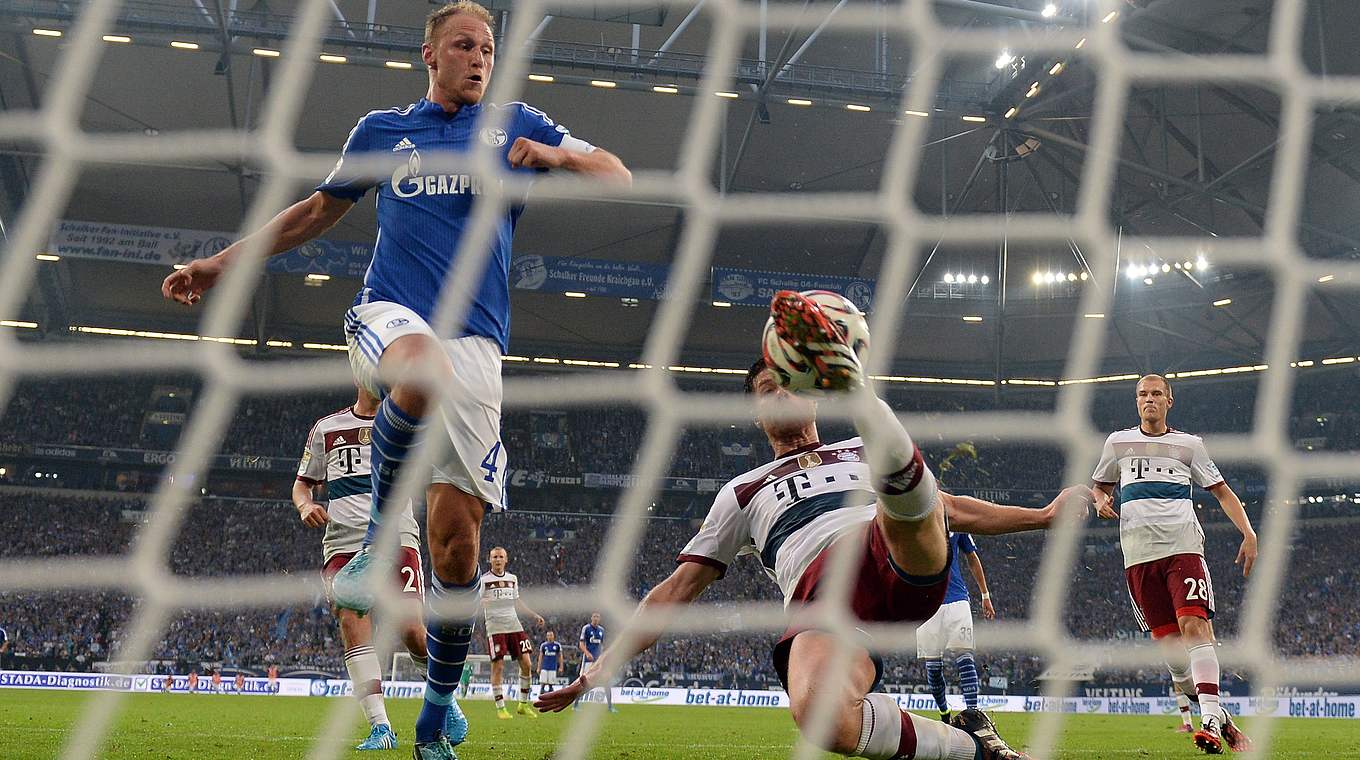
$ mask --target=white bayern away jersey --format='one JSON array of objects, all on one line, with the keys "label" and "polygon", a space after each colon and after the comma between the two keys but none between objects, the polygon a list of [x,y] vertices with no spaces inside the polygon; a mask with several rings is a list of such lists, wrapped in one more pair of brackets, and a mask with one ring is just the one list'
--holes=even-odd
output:
[{"label": "white bayern away jersey", "polygon": [[1200,437],[1172,429],[1160,436],[1149,435],[1137,427],[1113,432],[1106,440],[1100,461],[1092,477],[1097,483],[1119,484],[1120,537],[1126,567],[1182,553],[1204,555],[1204,535],[1195,515],[1191,497],[1192,485],[1207,489],[1224,482],[1219,470],[1210,458]]},{"label": "white bayern away jersey", "polygon": [[498,575],[489,570],[480,577],[481,599],[488,635],[511,633],[524,631],[517,612],[517,604],[519,597],[519,588],[517,576],[508,572]]},{"label": "white bayern away jersey", "polygon": [[[300,462],[297,478],[310,485],[326,484],[327,490],[327,510],[329,517],[323,540],[324,559],[328,560],[337,553],[357,552],[362,546],[369,522],[372,494],[370,460],[370,448],[373,418],[356,415],[351,407],[321,418],[313,426]],[[401,545],[419,549],[419,530],[409,501],[401,513]]]},{"label": "white bayern away jersey", "polygon": [[877,496],[859,437],[836,443],[813,445],[799,449],[730,481],[720,490],[700,530],[683,549],[677,560],[714,565],[724,572],[739,554],[756,554],[768,575],[778,583],[787,604],[803,572],[819,553],[841,535],[875,519]]}]

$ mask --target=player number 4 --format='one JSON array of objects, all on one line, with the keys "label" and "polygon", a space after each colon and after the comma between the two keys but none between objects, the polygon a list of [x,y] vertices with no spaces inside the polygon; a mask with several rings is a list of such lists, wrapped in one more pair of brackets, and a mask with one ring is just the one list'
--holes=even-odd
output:
[{"label": "player number 4", "polygon": [[1186,578],[1182,581],[1187,584],[1188,588],[1186,596],[1186,600],[1199,600],[1208,601],[1209,597],[1206,579]]},{"label": "player number 4", "polygon": [[496,464],[502,445],[498,440],[495,445],[490,449],[480,466],[488,473],[484,476],[484,481],[494,483],[494,477],[498,470]]}]

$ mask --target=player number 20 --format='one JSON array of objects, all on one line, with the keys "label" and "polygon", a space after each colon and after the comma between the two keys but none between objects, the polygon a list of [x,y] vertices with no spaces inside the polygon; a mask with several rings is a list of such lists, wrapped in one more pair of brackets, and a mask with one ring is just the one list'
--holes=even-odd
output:
[{"label": "player number 20", "polygon": [[1199,600],[1208,601],[1209,597],[1206,579],[1186,578],[1182,580],[1188,585],[1186,600]]},{"label": "player number 20", "polygon": [[519,642],[520,654],[530,654],[532,650],[531,642],[526,639],[521,639]]}]

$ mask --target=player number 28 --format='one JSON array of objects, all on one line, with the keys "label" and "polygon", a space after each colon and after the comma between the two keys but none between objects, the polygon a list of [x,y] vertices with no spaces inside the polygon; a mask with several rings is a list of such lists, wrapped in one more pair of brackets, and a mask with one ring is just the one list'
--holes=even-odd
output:
[{"label": "player number 28", "polygon": [[1186,600],[1202,600],[1207,601],[1209,597],[1206,579],[1186,578],[1182,580],[1188,587],[1186,596]]}]

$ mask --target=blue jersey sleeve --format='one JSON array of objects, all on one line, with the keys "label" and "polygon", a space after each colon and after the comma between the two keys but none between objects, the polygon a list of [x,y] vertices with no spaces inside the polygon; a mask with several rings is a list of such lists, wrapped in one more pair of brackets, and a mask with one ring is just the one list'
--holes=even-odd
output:
[{"label": "blue jersey sleeve", "polygon": [[970,554],[973,554],[977,552],[977,547],[970,534],[960,534],[959,539],[959,547],[962,552]]},{"label": "blue jersey sleeve", "polygon": [[583,627],[581,630],[579,641],[584,643],[588,643],[588,635],[589,625]]},{"label": "blue jersey sleeve", "polygon": [[340,157],[332,171],[315,189],[328,194],[356,202],[364,196],[368,190],[378,184],[374,178],[362,175],[355,170],[353,160],[346,166],[346,160],[372,150],[372,128],[369,122],[369,116],[365,116],[356,123],[345,143]]},{"label": "blue jersey sleeve", "polygon": [[555,147],[560,145],[570,133],[568,129],[557,123],[545,113],[538,109],[521,102],[516,102],[511,105],[517,109],[513,117],[516,129],[514,133],[527,137],[532,140]]}]

